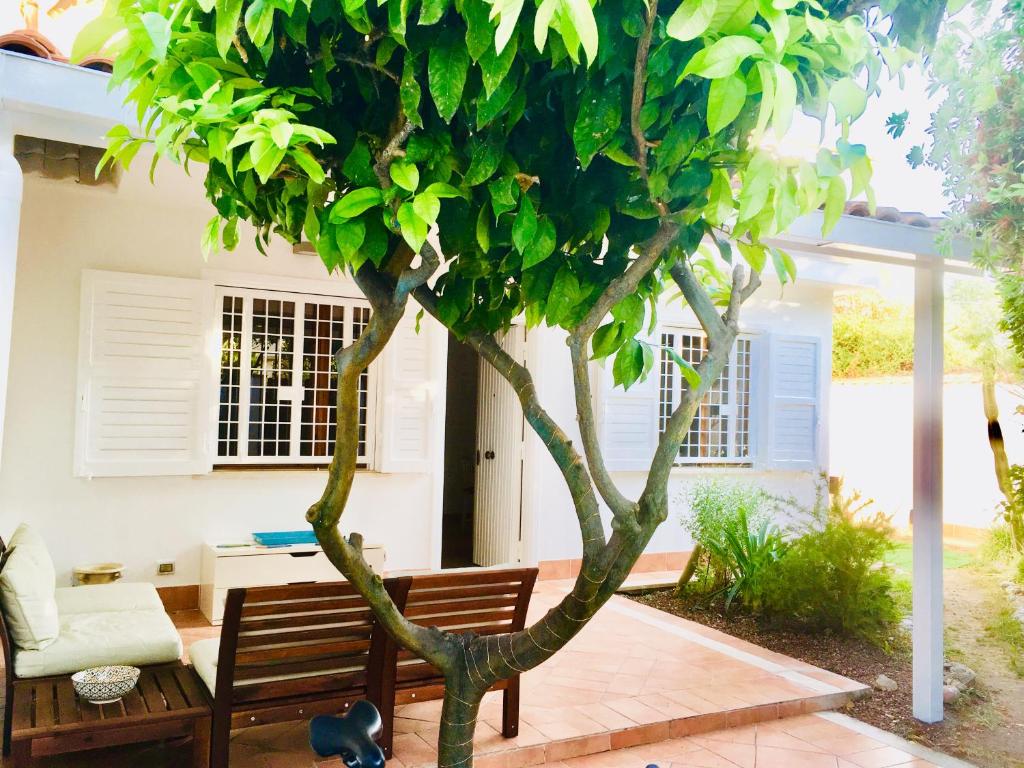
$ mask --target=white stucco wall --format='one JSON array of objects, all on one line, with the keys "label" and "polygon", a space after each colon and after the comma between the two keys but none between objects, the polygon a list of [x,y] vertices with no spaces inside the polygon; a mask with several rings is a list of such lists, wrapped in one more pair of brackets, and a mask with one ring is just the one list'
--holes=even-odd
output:
[{"label": "white stucco wall", "polygon": [[[907,527],[912,506],[913,412],[913,382],[911,377],[833,381],[831,414],[832,472],[845,478],[845,491],[859,490],[863,496],[874,500],[878,509],[892,516],[896,526]],[[948,377],[943,389],[943,515],[945,523],[984,529],[992,524],[1002,500],[995,478],[993,460],[988,442],[980,381],[966,377]],[[1014,412],[1022,403],[1013,390],[1000,384],[997,389],[1001,427],[1010,464],[1024,462],[1024,417]]]},{"label": "white stucco wall", "polygon": [[[73,564],[112,560],[124,562],[126,579],[152,580],[159,586],[199,583],[199,546],[205,541],[237,540],[255,530],[304,528],[304,512],[323,490],[324,475],[318,470],[220,471],[200,476],[83,479],[72,476],[81,271],[85,268],[196,277],[208,269],[325,279],[325,269],[314,256],[295,255],[286,243],[278,241],[264,258],[245,236],[235,253],[215,255],[205,262],[199,248],[202,229],[211,214],[199,184],[168,163],[158,166],[156,188],[148,183],[146,158],[140,158],[116,191],[28,177],[25,183],[16,283],[11,368],[0,479],[0,532],[7,537],[20,520],[35,523],[47,540],[57,566],[59,583],[68,583]],[[388,569],[428,567],[439,548],[440,470],[429,474],[358,473],[343,526],[387,547]],[[178,568],[173,576],[156,576],[157,561],[175,559]],[[439,421],[443,425],[443,396]]]},{"label": "white stucco wall", "polygon": [[[823,471],[828,465],[828,434],[827,425],[829,382],[831,375],[831,286],[807,280],[782,289],[770,278],[742,310],[742,330],[757,334],[778,333],[819,337],[820,341],[818,433],[819,462]],[[556,560],[581,556],[580,534],[567,491],[555,465],[535,442],[527,451],[527,457],[535,457],[532,471],[528,466],[525,484],[526,517],[534,541],[527,541],[527,551],[533,551],[538,560]],[[678,521],[685,510],[686,491],[699,479],[714,476],[756,484],[775,494],[795,497],[801,505],[813,504],[819,476],[817,472],[783,472],[764,466],[766,449],[761,446],[752,467],[679,467],[673,470],[670,482],[671,516],[656,532],[646,551],[650,553],[688,551],[693,543]],[[535,372],[540,400],[579,447],[580,442],[571,383],[572,375],[564,331],[542,328],[530,332],[528,362]],[[763,427],[766,409],[764,365],[762,360],[752,372],[753,428]],[[663,324],[698,328],[694,315],[677,304],[663,307],[660,319]],[[615,472],[614,477],[625,496],[638,498],[647,476],[641,472]],[[607,529],[609,512],[603,509]]]}]

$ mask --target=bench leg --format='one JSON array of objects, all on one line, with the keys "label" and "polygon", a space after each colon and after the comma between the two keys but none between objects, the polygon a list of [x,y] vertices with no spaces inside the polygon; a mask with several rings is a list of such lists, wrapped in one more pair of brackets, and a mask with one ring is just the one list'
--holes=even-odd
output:
[{"label": "bench leg", "polygon": [[229,761],[229,755],[231,720],[230,710],[220,715],[215,710],[210,731],[210,740],[209,763],[210,768],[227,768]]},{"label": "bench leg", "polygon": [[192,760],[191,764],[193,768],[208,768],[210,761],[211,739],[211,719],[208,717],[194,720],[192,742]]},{"label": "bench leg", "polygon": [[20,740],[11,744],[10,765],[14,768],[27,768],[31,761],[31,740]]},{"label": "bench leg", "polygon": [[503,724],[502,733],[505,738],[512,738],[518,735],[519,729],[520,697],[520,678],[517,676],[509,680],[508,685],[503,692]]}]

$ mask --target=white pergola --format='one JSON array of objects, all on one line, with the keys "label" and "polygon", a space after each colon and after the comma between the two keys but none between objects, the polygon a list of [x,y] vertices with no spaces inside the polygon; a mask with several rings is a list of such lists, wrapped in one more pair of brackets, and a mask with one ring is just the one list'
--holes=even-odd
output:
[{"label": "white pergola", "polygon": [[772,242],[780,247],[833,261],[838,259],[901,266],[914,270],[913,512],[913,711],[916,718],[928,724],[943,720],[943,487],[943,280],[945,273],[980,274],[971,264],[971,243],[954,239],[945,252],[937,242],[939,230],[862,216],[844,215],[827,237],[822,235],[823,215],[819,212],[799,219],[785,234]]},{"label": "white pergola", "polygon": [[[943,275],[947,272],[978,274],[970,265],[970,246],[964,242],[954,242],[952,255],[944,256],[936,244],[936,230],[845,214],[827,238],[821,235],[822,216],[819,212],[799,220],[776,245],[833,262],[846,260],[901,265],[915,270],[914,504],[913,643],[914,665],[914,715],[923,722],[936,722],[943,717],[942,456],[943,292]],[[3,416],[7,385],[22,189],[21,169],[13,153],[13,138],[17,134],[92,146],[104,146],[103,134],[117,123],[133,123],[133,116],[122,106],[120,93],[107,91],[108,76],[98,72],[0,50],[0,446],[3,438]]]}]

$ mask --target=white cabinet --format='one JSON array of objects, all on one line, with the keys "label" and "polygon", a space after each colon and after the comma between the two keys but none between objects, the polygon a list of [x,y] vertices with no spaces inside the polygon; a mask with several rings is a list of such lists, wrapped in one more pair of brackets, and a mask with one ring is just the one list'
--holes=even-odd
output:
[{"label": "white cabinet", "polygon": [[[227,590],[233,587],[247,587],[299,583],[340,581],[344,579],[318,545],[296,545],[280,547],[245,546],[221,546],[206,544],[203,549],[201,564],[200,608],[205,617],[217,626],[222,622]],[[364,557],[376,573],[383,575],[385,553],[383,547],[368,545],[364,547]]]}]

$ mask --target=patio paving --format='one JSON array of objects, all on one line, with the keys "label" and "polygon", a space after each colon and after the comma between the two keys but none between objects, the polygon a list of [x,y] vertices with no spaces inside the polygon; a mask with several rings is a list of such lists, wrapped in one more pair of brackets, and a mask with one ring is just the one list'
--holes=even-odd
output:
[{"label": "patio paving", "polygon": [[[866,745],[862,751],[882,748],[851,737],[846,744],[844,727],[808,718],[807,714],[837,708],[868,690],[861,684],[704,627],[616,596],[560,654],[523,676],[520,734],[509,741],[500,736],[501,696],[496,692],[485,697],[476,736],[477,768],[520,768],[544,763],[575,768],[642,767],[651,762],[705,768],[753,768],[756,756],[759,768],[782,768],[783,752],[789,768],[890,768],[883,752],[863,764],[840,759],[839,746]],[[232,739],[232,768],[312,767],[316,759],[307,746],[303,722],[243,730]],[[393,768],[419,768],[436,765],[436,741],[441,701],[408,704],[398,710]],[[46,766],[102,766],[121,765],[172,766],[180,762],[179,750],[150,746],[92,757],[39,762]],[[196,611],[174,616],[187,648],[194,640],[218,635]],[[569,582],[540,581],[531,602],[532,618],[553,606],[569,586]],[[820,725],[802,737],[786,729]],[[660,574],[644,574],[645,579],[656,582]],[[826,731],[837,745],[815,743],[827,740]],[[728,729],[726,737],[706,735]],[[763,743],[749,740],[766,733]]]}]

